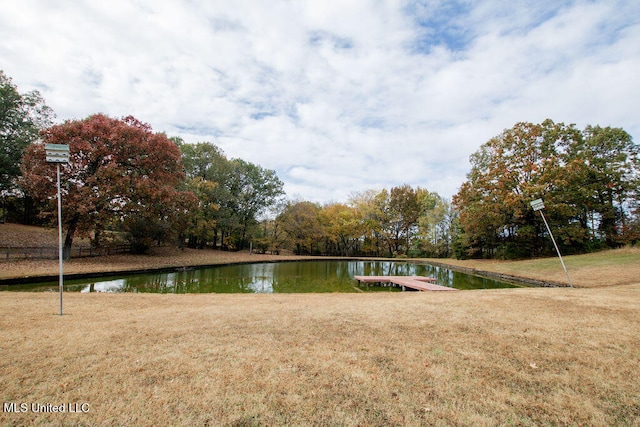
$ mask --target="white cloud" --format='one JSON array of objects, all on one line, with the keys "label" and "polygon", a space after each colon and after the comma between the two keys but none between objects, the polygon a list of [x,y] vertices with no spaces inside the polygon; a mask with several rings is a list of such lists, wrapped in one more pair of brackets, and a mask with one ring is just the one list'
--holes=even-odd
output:
[{"label": "white cloud", "polygon": [[519,1],[411,2],[352,0],[346,2],[227,0],[223,1],[115,0],[111,2],[24,0],[6,5],[0,18],[0,64],[22,91],[39,89],[60,120],[85,117],[98,111],[115,116],[132,115],[152,125],[155,130],[182,137],[189,142],[208,141],[218,144],[226,153],[276,170],[290,196],[316,201],[345,201],[351,192],[406,183],[423,186],[450,198],[466,177],[469,155],[488,139],[519,121],[539,122],[547,118],[567,123],[621,126],[638,139],[640,128],[636,115],[640,89],[636,74],[640,66],[640,11],[632,0]]}]

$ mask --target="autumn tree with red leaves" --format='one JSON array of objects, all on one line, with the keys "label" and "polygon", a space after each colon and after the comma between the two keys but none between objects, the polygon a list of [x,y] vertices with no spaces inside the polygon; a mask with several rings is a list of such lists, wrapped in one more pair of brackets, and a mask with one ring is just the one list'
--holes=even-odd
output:
[{"label": "autumn tree with red leaves", "polygon": [[[122,119],[114,119],[98,113],[83,120],[68,121],[63,124],[53,126],[42,132],[42,142],[55,144],[68,144],[70,148],[70,163],[62,165],[63,226],[66,230],[65,251],[69,252],[75,235],[94,236],[94,244],[99,246],[101,233],[108,226],[115,226],[128,232],[134,251],[143,252],[149,248],[153,239],[162,239],[181,231],[187,224],[186,217],[194,207],[195,196],[191,193],[180,189],[184,182],[180,148],[163,133],[153,133],[151,127],[130,116]],[[49,216],[55,217],[56,178],[56,167],[45,162],[45,148],[43,143],[38,143],[28,147],[24,155],[21,168],[23,173],[22,188],[35,199],[47,203]]]}]

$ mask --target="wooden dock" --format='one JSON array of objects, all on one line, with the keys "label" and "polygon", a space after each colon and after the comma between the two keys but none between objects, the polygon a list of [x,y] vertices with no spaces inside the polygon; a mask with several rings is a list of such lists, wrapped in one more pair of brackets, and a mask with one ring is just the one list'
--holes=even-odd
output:
[{"label": "wooden dock", "polygon": [[362,283],[391,283],[402,287],[403,292],[407,288],[409,288],[421,291],[452,291],[457,289],[439,285],[436,284],[436,279],[423,276],[354,276],[355,279]]}]

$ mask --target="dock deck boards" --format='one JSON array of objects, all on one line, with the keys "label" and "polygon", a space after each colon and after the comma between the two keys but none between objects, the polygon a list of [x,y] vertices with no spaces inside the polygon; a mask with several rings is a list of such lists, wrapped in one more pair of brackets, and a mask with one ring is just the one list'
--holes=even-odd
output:
[{"label": "dock deck boards", "polygon": [[390,283],[422,291],[448,291],[457,290],[457,289],[435,284],[435,279],[423,276],[354,276],[355,279],[363,283]]}]

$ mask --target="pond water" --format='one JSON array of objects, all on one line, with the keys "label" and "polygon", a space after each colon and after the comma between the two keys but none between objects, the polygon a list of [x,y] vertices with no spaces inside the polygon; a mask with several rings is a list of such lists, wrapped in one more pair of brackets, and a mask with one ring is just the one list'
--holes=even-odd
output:
[{"label": "pond water", "polygon": [[[64,291],[89,292],[194,293],[303,293],[400,291],[393,286],[369,286],[361,284],[354,279],[354,275],[417,275],[437,278],[438,284],[459,289],[482,289],[516,287],[516,285],[461,273],[430,265],[407,262],[379,261],[348,261],[303,261],[233,265],[162,273],[139,274],[65,281]],[[10,286],[0,286],[1,290],[24,291],[58,291],[58,282],[28,285]]]}]

